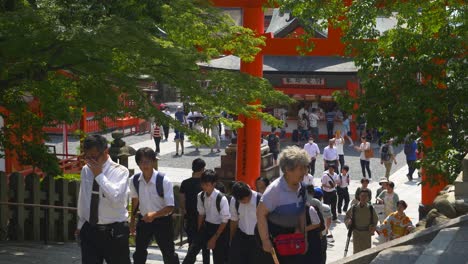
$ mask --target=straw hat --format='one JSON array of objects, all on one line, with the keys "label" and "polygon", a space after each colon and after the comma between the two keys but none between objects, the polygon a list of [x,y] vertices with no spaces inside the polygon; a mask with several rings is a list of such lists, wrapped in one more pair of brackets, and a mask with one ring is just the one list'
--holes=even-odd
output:
[{"label": "straw hat", "polygon": [[380,185],[382,185],[382,183],[389,183],[389,182],[386,177],[382,177],[381,179],[380,177],[379,184]]}]

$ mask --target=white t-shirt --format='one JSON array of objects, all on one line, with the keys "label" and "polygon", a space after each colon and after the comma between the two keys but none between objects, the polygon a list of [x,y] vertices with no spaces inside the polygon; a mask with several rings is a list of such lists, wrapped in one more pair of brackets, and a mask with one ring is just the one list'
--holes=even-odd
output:
[{"label": "white t-shirt", "polygon": [[344,155],[343,147],[344,143],[344,142],[343,138],[335,138],[335,145],[337,152],[338,155]]}]

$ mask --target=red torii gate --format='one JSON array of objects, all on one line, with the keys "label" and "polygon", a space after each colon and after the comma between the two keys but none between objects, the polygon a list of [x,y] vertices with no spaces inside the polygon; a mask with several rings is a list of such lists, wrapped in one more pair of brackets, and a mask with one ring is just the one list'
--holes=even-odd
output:
[{"label": "red torii gate", "polygon": [[[303,45],[302,39],[282,38],[273,38],[272,33],[264,34],[264,15],[262,7],[266,2],[266,0],[212,0],[214,6],[228,8],[241,8],[243,11],[243,26],[256,32],[257,35],[262,35],[266,37],[266,44],[262,49],[253,62],[249,63],[241,61],[240,71],[254,76],[263,77],[263,55],[272,55],[295,56],[300,55],[295,47]],[[260,146],[261,120],[249,118],[240,115],[239,120],[243,122],[244,127],[238,130],[237,147],[237,166],[236,179],[247,183],[251,186],[255,186],[255,180],[260,174]],[[311,40],[315,43],[315,47],[312,52],[307,53],[307,55],[322,55],[320,56],[344,55],[345,46],[340,40],[342,34],[340,29],[336,29],[329,25],[328,30],[328,38],[322,39],[315,38]],[[359,85],[350,85],[354,88],[353,95]]]},{"label": "red torii gate", "polygon": [[[256,32],[258,36],[262,35],[266,37],[266,44],[255,58],[254,62],[248,63],[241,61],[240,67],[240,71],[258,77],[263,77],[263,55],[272,55],[295,56],[299,55],[296,47],[304,45],[301,39],[283,38],[274,38],[271,33],[264,34],[264,15],[262,7],[267,1],[265,0],[212,0],[213,5],[217,7],[228,8],[241,8],[243,17],[243,26]],[[248,118],[240,115],[239,120],[243,122],[244,127],[239,129],[237,143],[236,179],[247,183],[251,186],[255,186],[255,180],[260,174],[260,147],[261,121],[257,119]],[[323,39],[315,38],[309,39],[315,43],[314,49],[305,55],[335,56],[337,55],[344,56],[345,46],[341,41],[342,32],[340,28],[335,28],[330,23],[328,26],[328,37]],[[438,193],[445,186],[446,182],[441,182],[437,185],[431,187],[427,184],[422,187],[422,203],[425,205],[431,204]],[[348,83],[348,89],[351,96],[356,96],[359,83]],[[352,1],[347,0],[343,0],[346,5],[350,5]],[[426,176],[423,170],[423,180],[426,180]]]}]

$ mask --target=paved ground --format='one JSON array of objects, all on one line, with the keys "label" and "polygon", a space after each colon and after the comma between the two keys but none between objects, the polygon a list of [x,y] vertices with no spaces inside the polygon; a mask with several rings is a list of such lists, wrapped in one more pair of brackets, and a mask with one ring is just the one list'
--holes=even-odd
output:
[{"label": "paved ground", "polygon": [[[0,264],[13,263],[80,263],[80,256],[79,247],[74,243],[47,245],[39,243],[0,243]],[[191,176],[191,163],[194,158],[201,157],[207,162],[207,167],[212,168],[220,164],[220,153],[211,154],[209,148],[201,148],[200,153],[195,153],[189,142],[185,151],[186,155],[179,157],[174,157],[175,151],[175,143],[171,140],[161,143],[162,150],[159,165],[161,170],[165,171],[175,184],[179,183],[184,179]],[[408,182],[406,176],[407,169],[403,155],[401,146],[396,149],[398,166],[394,165],[390,179],[394,181],[396,185],[395,192],[410,205],[406,212],[414,222],[418,222],[418,208],[421,190],[416,180]],[[345,215],[339,215],[339,222],[333,223],[331,229],[335,242],[330,245],[327,251],[328,258],[327,263],[343,258],[347,231],[342,221]],[[345,147],[345,160],[350,167],[350,171],[353,179],[350,186],[350,193],[354,194],[355,190],[360,184],[361,173],[358,153],[350,147]],[[137,149],[144,146],[154,147],[154,143],[148,134],[128,136],[124,138],[127,144]],[[384,167],[374,158],[371,162],[372,177],[373,181],[369,185],[373,192],[379,187],[376,179],[384,175]],[[148,264],[163,263],[161,255],[158,249],[153,246],[150,250]],[[58,153],[61,148],[61,137],[55,135],[48,143],[56,146]],[[69,146],[70,152],[77,152],[78,139],[69,139]],[[187,244],[180,248],[176,248],[180,259],[184,258],[187,248]],[[129,161],[129,168],[138,170],[135,162],[132,157]],[[317,163],[317,174],[324,164],[320,159]],[[352,241],[349,248],[348,256],[352,254]],[[282,146],[291,145],[291,142],[282,142]],[[374,238],[373,245],[380,243],[378,239]],[[319,144],[322,151],[325,144]],[[201,263],[201,255],[196,263]],[[378,146],[374,143],[373,147],[377,150]],[[223,146],[227,145],[227,141],[223,141]],[[107,138],[111,139],[110,134],[106,134]],[[174,138],[172,132],[170,138]],[[318,176],[315,181],[319,181]]]},{"label": "paved ground", "polygon": [[[220,156],[225,152],[217,153],[210,153],[210,148],[206,147],[200,148],[200,152],[195,152],[195,148],[191,145],[189,141],[185,141],[186,148],[183,156],[175,156],[175,142],[173,141],[174,135],[171,130],[169,141],[161,141],[161,153],[159,165],[162,169],[171,168],[165,172],[174,177],[173,181],[178,182],[182,178],[190,176],[191,162],[198,157],[203,158],[207,164],[207,168],[212,168],[220,166]],[[350,174],[352,179],[358,180],[362,178],[359,157],[359,153],[351,147],[345,145],[344,149],[345,157],[345,162],[350,168]],[[136,149],[142,147],[150,147],[155,148],[154,142],[148,133],[144,134],[140,134],[127,136],[122,139],[130,146]],[[372,180],[377,180],[385,174],[385,169],[377,158],[371,160],[370,166],[372,173]],[[393,165],[391,173],[393,173],[406,164],[405,157],[402,145],[394,147],[397,154],[397,164]],[[55,146],[58,153],[62,153],[62,135],[53,135],[47,143]],[[70,154],[76,154],[79,148],[79,142],[77,137],[70,137],[68,147]],[[316,164],[316,174],[320,174],[323,167],[323,160],[319,158]],[[138,171],[138,168],[132,156],[129,160],[129,168]],[[289,145],[295,145],[288,138],[280,143],[282,148]],[[321,153],[326,145],[323,141],[318,143]],[[379,146],[373,142],[374,152],[378,155]],[[229,140],[222,140],[222,148],[228,145]],[[110,141],[112,140],[111,134],[109,133],[103,135]],[[182,175],[177,175],[186,170],[190,170]]]}]

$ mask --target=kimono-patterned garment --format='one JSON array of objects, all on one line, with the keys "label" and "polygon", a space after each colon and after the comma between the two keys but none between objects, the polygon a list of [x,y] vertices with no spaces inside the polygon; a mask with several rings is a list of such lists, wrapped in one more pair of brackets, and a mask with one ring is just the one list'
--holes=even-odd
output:
[{"label": "kimono-patterned garment", "polygon": [[380,225],[378,229],[380,234],[381,234],[388,240],[392,240],[403,236],[407,234],[407,227],[412,226],[410,227],[414,227],[409,217],[404,214],[404,213],[400,215],[397,210],[396,212],[391,213],[384,221],[382,225]]}]

